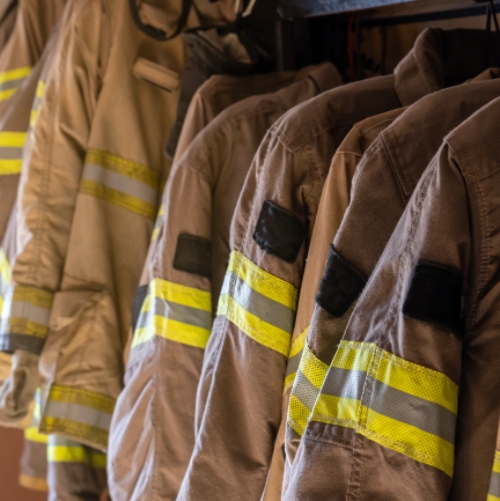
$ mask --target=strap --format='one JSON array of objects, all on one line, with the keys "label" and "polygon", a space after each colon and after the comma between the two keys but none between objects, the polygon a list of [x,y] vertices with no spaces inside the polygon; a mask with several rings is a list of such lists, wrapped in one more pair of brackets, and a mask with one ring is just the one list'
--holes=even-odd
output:
[{"label": "strap", "polygon": [[194,0],[182,0],[182,11],[177,24],[177,27],[173,34],[169,36],[162,30],[144,23],[141,19],[139,13],[139,7],[135,0],[129,0],[130,8],[133,19],[139,29],[149,36],[160,41],[166,41],[174,38],[182,32],[186,25],[193,1]]}]

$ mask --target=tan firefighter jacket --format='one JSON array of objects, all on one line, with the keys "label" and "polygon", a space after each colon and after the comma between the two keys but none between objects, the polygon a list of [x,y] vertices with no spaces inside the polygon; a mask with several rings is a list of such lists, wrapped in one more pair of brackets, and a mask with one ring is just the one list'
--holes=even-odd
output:
[{"label": "tan firefighter jacket", "polygon": [[105,449],[115,400],[122,386],[123,368],[122,356],[130,318],[130,310],[151,235],[163,182],[169,172],[169,164],[163,153],[163,146],[174,119],[178,90],[178,74],[184,65],[184,50],[180,37],[168,42],[160,42],[146,35],[135,26],[126,0],[71,0],[59,36],[53,70],[49,75],[36,125],[27,141],[17,207],[18,213],[17,241],[20,248],[12,265],[12,277],[2,311],[2,327],[12,350],[20,346],[36,355],[44,348],[39,367],[48,391],[42,405],[40,431],[64,437],[96,448]]},{"label": "tan firefighter jacket", "polygon": [[449,32],[431,28],[420,35],[413,50],[398,66],[394,75],[358,82],[336,89],[297,107],[277,122],[268,133],[259,150],[240,197],[231,228],[231,256],[204,362],[197,403],[197,434],[194,452],[179,494],[179,501],[201,501],[205,499],[239,497],[247,500],[260,499],[264,488],[277,432],[281,421],[281,401],[297,301],[306,254],[325,177],[336,149],[354,124],[367,117],[416,102],[430,92],[443,89],[447,82],[477,75],[483,68],[485,35],[483,31],[458,30]]},{"label": "tan firefighter jacket", "polygon": [[285,88],[274,93],[247,98],[221,112],[197,137],[173,169],[165,190],[158,226],[137,296],[138,315],[126,375],[126,386],[118,400],[111,429],[109,456],[110,493],[114,500],[175,500],[193,448],[196,394],[204,353],[229,256],[229,228],[238,197],[254,155],[268,128],[291,107],[341,83],[337,70],[330,63],[304,70],[297,74],[294,83],[280,75],[275,75]]},{"label": "tan firefighter jacket", "polygon": [[274,447],[269,476],[266,485],[264,501],[280,500],[281,496],[284,465],[284,447],[287,412],[290,394],[305,343],[311,317],[314,311],[315,297],[328,256],[329,244],[334,238],[350,200],[351,184],[356,168],[364,153],[379,134],[404,112],[406,108],[399,108],[368,118],[355,125],[344,139],[333,157],[324,185],[318,207],[315,224],[312,233],[298,301],[297,310],[288,359],[282,404],[281,422]]},{"label": "tan firefighter jacket", "polygon": [[18,7],[18,0],[11,0],[10,2],[6,2],[4,6],[0,10],[0,53],[6,45],[13,31],[15,24],[17,15]]},{"label": "tan firefighter jacket", "polygon": [[28,76],[39,59],[50,36],[52,29],[62,16],[65,0],[19,0],[15,21],[12,32],[0,54],[0,111],[3,111],[5,104]]},{"label": "tan firefighter jacket", "polygon": [[[497,334],[498,318],[498,217],[499,162],[498,121],[500,114],[500,100],[496,99],[448,135],[418,183],[412,196],[356,306],[353,315],[334,355],[295,460],[308,468],[305,476],[296,475],[283,499],[370,499],[375,501],[388,499],[473,501],[487,499],[494,460],[499,411],[500,373],[496,361],[500,355],[500,339]],[[400,189],[407,190],[414,180],[400,176]]]},{"label": "tan firefighter jacket", "polygon": [[[500,79],[489,82],[475,82],[444,90],[419,101],[383,132],[366,153],[358,167],[354,180],[350,205],[332,246],[316,300],[317,304],[290,399],[286,444],[287,458],[284,487],[284,500],[298,499],[304,491],[313,499],[345,497],[350,472],[346,455],[335,447],[319,447],[313,452],[314,444],[322,440],[323,432],[330,437],[333,443],[349,444],[357,426],[355,418],[349,427],[344,422],[344,406],[329,405],[343,398],[349,399],[356,390],[357,383],[348,379],[328,380],[327,371],[337,356],[351,357],[349,345],[343,351],[343,344],[354,320],[350,318],[355,307],[369,320],[370,313],[355,304],[378,261],[422,174],[448,133],[488,102],[500,95]],[[428,408],[422,407],[415,414],[415,422],[410,414],[394,421],[384,433],[386,446],[391,451],[415,448],[413,457],[422,458],[434,450],[437,457],[441,455],[440,448],[451,452],[453,445],[454,424],[428,415],[431,428],[424,428],[435,437],[419,435],[419,412],[426,413]],[[323,477],[321,468],[316,468],[317,475],[312,473],[315,465],[321,463],[324,468],[328,462],[332,468],[342,464],[335,479]],[[418,487],[408,499],[440,499],[438,492],[424,496]],[[423,442],[418,447],[408,441],[408,429],[403,426],[415,426],[415,440]],[[442,486],[449,485],[449,478],[441,476]],[[348,378],[350,367],[345,366],[346,372],[338,372]],[[453,420],[457,409],[450,409],[450,415]],[[448,467],[444,472],[451,478],[452,471]],[[412,140],[417,129],[419,141]],[[434,346],[429,345],[430,351],[437,349],[438,343]],[[415,385],[426,385],[417,378]],[[414,360],[409,351],[406,360]],[[354,356],[352,370],[357,370]],[[330,458],[335,457],[335,464],[330,463]],[[451,442],[448,447],[441,439]],[[377,179],[377,190],[372,189]],[[406,372],[402,371],[401,376],[404,380]],[[408,470],[415,471],[413,466],[408,466]],[[406,366],[401,358],[401,368]],[[409,403],[401,400],[403,406]]]}]

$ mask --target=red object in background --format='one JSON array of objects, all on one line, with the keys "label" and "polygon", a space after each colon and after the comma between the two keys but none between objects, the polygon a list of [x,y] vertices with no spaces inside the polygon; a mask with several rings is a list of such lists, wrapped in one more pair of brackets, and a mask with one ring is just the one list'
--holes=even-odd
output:
[{"label": "red object in background", "polygon": [[19,469],[19,465],[23,447],[23,435],[22,431],[0,427],[0,501],[47,501],[47,493],[38,492],[26,489],[18,485]]}]

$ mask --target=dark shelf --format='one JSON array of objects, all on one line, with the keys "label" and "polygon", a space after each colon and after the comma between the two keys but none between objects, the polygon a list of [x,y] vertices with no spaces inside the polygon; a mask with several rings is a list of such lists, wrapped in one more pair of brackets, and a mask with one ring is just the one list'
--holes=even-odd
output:
[{"label": "dark shelf", "polygon": [[307,17],[318,16],[352,11],[371,8],[411,2],[417,0],[281,0],[279,11],[282,16],[286,18]]}]

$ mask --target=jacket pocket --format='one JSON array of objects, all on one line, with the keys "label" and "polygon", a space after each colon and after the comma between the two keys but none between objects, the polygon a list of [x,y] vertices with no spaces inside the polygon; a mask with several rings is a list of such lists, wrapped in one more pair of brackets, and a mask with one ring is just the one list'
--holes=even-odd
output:
[{"label": "jacket pocket", "polygon": [[133,73],[135,77],[153,84],[162,88],[167,91],[172,92],[176,91],[179,87],[180,83],[179,75],[175,72],[165,67],[141,57],[135,61],[133,68]]}]

